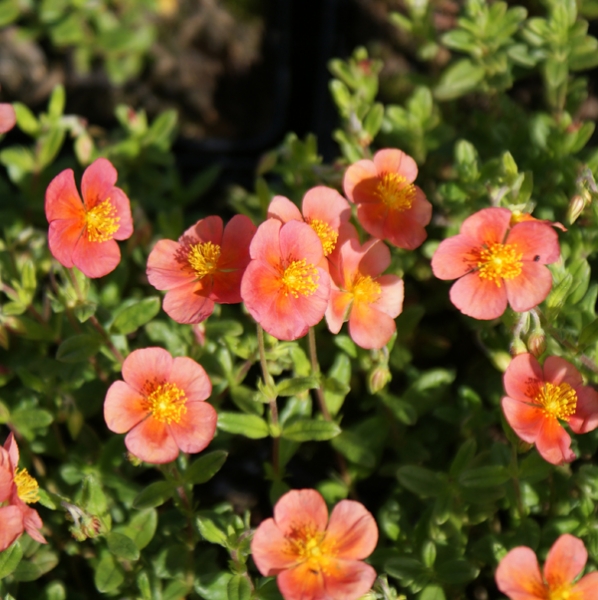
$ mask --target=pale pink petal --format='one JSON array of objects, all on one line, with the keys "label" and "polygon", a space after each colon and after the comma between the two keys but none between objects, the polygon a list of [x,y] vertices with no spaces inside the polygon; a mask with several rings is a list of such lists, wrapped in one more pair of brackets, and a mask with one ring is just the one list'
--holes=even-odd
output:
[{"label": "pale pink petal", "polygon": [[[280,340],[288,341],[297,339],[305,335],[308,331],[310,324],[306,322],[304,317],[298,308],[298,301],[290,295],[286,296],[280,293],[270,299],[270,305],[264,305],[264,311],[262,312],[258,321],[265,331]],[[326,307],[326,301],[323,302],[324,306],[320,319],[322,318]]]},{"label": "pale pink petal", "polygon": [[72,257],[83,230],[82,223],[76,219],[70,219],[68,220],[57,220],[50,223],[48,235],[48,242],[50,251],[56,260],[61,264],[67,268],[71,268],[74,266]]},{"label": "pale pink petal", "polygon": [[357,219],[366,232],[375,237],[381,239],[386,237],[384,232],[385,230],[384,224],[389,214],[388,208],[381,202],[372,203],[362,203],[358,204],[357,213]]},{"label": "pale pink petal", "polygon": [[66,169],[60,173],[51,181],[46,190],[45,197],[45,209],[46,217],[49,222],[59,219],[75,220],[80,223],[80,229],[83,228],[85,213],[82,201],[76,187],[73,169]]},{"label": "pale pink petal", "polygon": [[158,464],[162,464],[170,462],[176,459],[179,453],[179,448],[174,438],[165,423],[159,421],[152,417],[148,417],[133,428],[125,437],[125,445],[130,452],[139,459],[149,463]]},{"label": "pale pink petal", "polygon": [[144,397],[123,381],[117,381],[112,383],[107,392],[104,404],[104,417],[108,428],[115,433],[124,433],[128,431],[149,415],[148,410],[144,406]]},{"label": "pale pink petal", "polygon": [[322,269],[318,267],[318,286],[314,293],[308,296],[300,296],[294,300],[296,310],[300,313],[303,319],[308,326],[313,326],[320,322],[324,316],[328,303],[330,295],[330,280],[328,274]]},{"label": "pale pink petal", "polygon": [[235,215],[228,223],[225,228],[222,239],[221,254],[218,263],[218,270],[244,269],[250,261],[249,247],[257,229],[251,220],[244,215]]},{"label": "pale pink petal", "polygon": [[415,198],[410,209],[404,212],[408,218],[423,226],[428,225],[432,216],[432,205],[428,200],[424,192],[417,186],[415,186]]},{"label": "pale pink petal", "polygon": [[598,392],[592,388],[585,386],[576,388],[577,397],[577,401],[575,414],[570,417],[568,421],[570,428],[576,433],[587,433],[594,430],[598,427]]},{"label": "pale pink petal", "polygon": [[480,320],[488,320],[500,317],[507,308],[507,294],[505,286],[498,287],[493,281],[480,278],[477,273],[470,273],[457,280],[451,288],[449,295],[452,303],[464,314]]},{"label": "pale pink petal", "polygon": [[521,272],[516,278],[503,280],[506,288],[508,301],[512,308],[518,312],[524,312],[540,304],[548,295],[552,286],[552,275],[548,268],[538,263],[532,262],[522,262],[522,267]]},{"label": "pale pink petal", "polygon": [[0,552],[5,550],[23,533],[24,529],[23,517],[21,512],[17,506],[8,506],[0,507]]},{"label": "pale pink petal", "polygon": [[307,265],[319,265],[324,255],[322,245],[320,239],[313,229],[305,223],[296,221],[291,221],[282,225],[280,232],[280,254],[283,258],[283,260],[294,261],[305,259]]},{"label": "pale pink petal", "polygon": [[258,227],[250,245],[250,254],[251,258],[267,263],[275,267],[280,266],[281,260],[280,237],[280,232],[283,225],[278,219],[268,219]]},{"label": "pale pink petal", "polygon": [[326,541],[333,541],[335,550],[335,556],[342,559],[351,559],[360,560],[368,557],[375,549],[378,539],[378,529],[374,517],[361,503],[349,500],[341,500],[332,511],[327,528]]},{"label": "pale pink petal", "polygon": [[474,247],[474,239],[461,235],[457,235],[442,241],[436,250],[432,258],[431,264],[434,275],[438,278],[444,280],[450,280],[459,278],[468,273],[478,266],[480,248]]},{"label": "pale pink petal", "polygon": [[4,134],[10,130],[15,126],[16,122],[16,114],[14,109],[12,105],[8,103],[0,103],[0,134]]},{"label": "pale pink petal", "polygon": [[200,220],[194,225],[185,231],[183,235],[179,239],[180,244],[192,244],[210,242],[221,247],[222,243],[223,231],[224,227],[222,219],[218,216],[213,215]]},{"label": "pale pink petal", "polygon": [[394,319],[383,313],[375,309],[373,305],[360,302],[354,302],[351,309],[349,317],[349,333],[353,341],[362,348],[369,349],[378,349],[386,345],[396,330],[396,327]]},{"label": "pale pink petal", "polygon": [[549,224],[539,221],[526,221],[514,225],[507,236],[506,243],[516,245],[518,252],[523,253],[523,261],[531,261],[543,264],[549,264],[555,262],[560,257],[560,251],[557,232]]},{"label": "pale pink petal", "polygon": [[174,357],[172,367],[168,381],[175,384],[185,392],[188,402],[196,402],[206,400],[210,395],[212,390],[212,386],[209,378],[203,367],[191,358],[185,357]]},{"label": "pale pink petal", "polygon": [[[212,314],[214,307],[214,301],[209,297],[211,289],[211,278],[207,276],[198,281],[192,281],[186,284],[172,289],[168,291],[164,299],[163,306],[164,311],[176,322],[184,324],[194,324],[202,322]],[[206,288],[203,284],[207,284]]]},{"label": "pale pink petal", "polygon": [[321,570],[310,568],[310,563],[305,562],[295,567],[284,570],[278,575],[276,582],[284,600],[338,600],[328,594],[325,585],[325,579]]},{"label": "pale pink petal", "polygon": [[376,167],[378,174],[392,173],[396,173],[404,177],[410,183],[416,179],[418,172],[418,168],[416,163],[413,158],[402,151],[397,149],[381,149],[374,156],[373,161]]},{"label": "pale pink petal", "polygon": [[83,273],[88,277],[93,278],[97,278],[102,277],[113,271],[119,264],[121,256],[119,247],[116,241],[112,239],[104,242],[93,242],[89,241],[86,235],[81,235],[78,240],[73,251],[72,258],[73,264]]},{"label": "pale pink petal", "polygon": [[188,402],[185,406],[187,410],[178,423],[171,422],[168,426],[173,437],[181,451],[189,453],[198,453],[208,446],[214,436],[217,423],[217,414],[215,409],[207,402]]},{"label": "pale pink petal", "polygon": [[328,510],[322,497],[316,490],[310,489],[303,489],[301,490],[292,490],[283,495],[278,501],[274,508],[274,519],[282,534],[286,536],[295,529],[307,527],[315,531],[325,531],[328,519]]},{"label": "pale pink petal", "polygon": [[116,215],[119,219],[118,226],[119,226],[118,230],[114,233],[114,239],[119,240],[126,240],[133,234],[133,222],[130,205],[130,200],[120,188],[113,187],[110,191],[110,201],[116,210]]},{"label": "pale pink petal", "polygon": [[[13,432],[11,431],[4,443],[3,447],[8,454],[9,459],[12,465],[13,470],[17,468],[19,461],[19,451],[17,443]],[[1,460],[0,464],[2,464]]]},{"label": "pale pink petal", "polygon": [[587,561],[588,555],[587,551],[581,539],[575,537],[569,534],[564,534],[557,539],[551,548],[547,556],[543,569],[544,579],[550,588],[557,589],[567,584],[571,584],[576,577],[582,572]]},{"label": "pale pink petal", "polygon": [[375,280],[381,287],[382,293],[372,306],[377,310],[385,314],[394,319],[402,312],[404,295],[404,281],[395,275],[382,275]]},{"label": "pale pink petal", "polygon": [[544,363],[543,367],[544,377],[545,381],[558,385],[562,383],[566,383],[575,388],[583,385],[583,378],[577,369],[569,362],[562,358],[555,356],[549,356]]},{"label": "pale pink petal", "polygon": [[241,295],[246,308],[252,316],[258,323],[261,322],[262,315],[267,316],[268,311],[277,298],[282,292],[281,272],[277,272],[269,265],[256,259],[250,262],[244,273],[241,283]]},{"label": "pale pink petal", "polygon": [[275,218],[284,223],[294,220],[303,222],[303,217],[298,207],[290,200],[284,196],[276,195],[272,199],[268,207],[267,218]]},{"label": "pale pink petal", "polygon": [[260,573],[265,576],[271,576],[276,575],[282,570],[290,568],[297,563],[298,558],[297,553],[293,551],[295,547],[288,542],[272,518],[268,518],[259,525],[254,534],[251,543],[251,555]]},{"label": "pale pink petal", "polygon": [[509,364],[503,378],[505,390],[508,396],[523,403],[529,403],[535,398],[544,382],[544,378],[542,370],[536,358],[532,355],[528,353],[523,353],[514,357]]},{"label": "pale pink petal", "polygon": [[340,226],[341,222],[349,221],[351,214],[350,206],[346,199],[335,190],[325,186],[317,186],[308,190],[304,196],[302,204],[302,212],[307,222],[316,219],[328,224],[332,228],[337,231]]},{"label": "pale pink petal", "polygon": [[362,255],[359,261],[357,270],[363,275],[367,276],[376,277],[389,267],[391,262],[390,250],[382,240],[376,239],[370,239],[361,248]]},{"label": "pale pink petal", "polygon": [[328,327],[330,331],[334,334],[339,332],[343,324],[348,318],[348,311],[352,301],[353,297],[350,293],[337,290],[331,288],[329,302],[325,315]]},{"label": "pale pink petal", "polygon": [[536,447],[541,456],[548,462],[557,465],[573,461],[576,457],[570,447],[571,439],[569,435],[561,425],[557,419],[553,417],[546,417],[543,421],[535,441]]},{"label": "pale pink petal", "polygon": [[1,503],[7,500],[13,491],[14,473],[14,468],[11,463],[8,453],[2,448],[0,448],[0,503]]},{"label": "pale pink petal", "polygon": [[41,519],[37,511],[23,503],[21,510],[23,517],[23,522],[25,530],[31,538],[40,543],[48,543],[39,530],[42,528],[43,524]]},{"label": "pale pink petal", "polygon": [[496,571],[495,577],[498,589],[512,600],[545,600],[548,591],[543,581],[536,556],[529,547],[518,547],[511,550],[500,562]]},{"label": "pale pink petal", "polygon": [[418,247],[425,241],[427,234],[422,223],[416,220],[410,213],[412,211],[404,211],[390,210],[383,223],[383,238],[387,240],[392,244],[403,249],[412,250]]},{"label": "pale pink petal", "polygon": [[466,219],[461,226],[460,233],[472,239],[477,247],[484,245],[489,246],[494,243],[504,243],[506,234],[509,227],[512,214],[509,210],[505,208],[492,207],[483,209],[475,213]]},{"label": "pale pink petal", "polygon": [[142,395],[146,396],[154,390],[156,386],[168,382],[173,363],[173,358],[167,351],[162,348],[156,347],[147,348],[135,350],[128,355],[123,364],[122,371],[123,379],[134,389]]},{"label": "pale pink petal", "polygon": [[346,197],[352,202],[358,204],[365,201],[370,201],[375,191],[378,184],[378,172],[375,165],[371,160],[364,159],[356,162],[348,167],[345,173],[343,183],[343,187]]},{"label": "pale pink petal", "polygon": [[110,197],[110,192],[117,180],[117,171],[108,159],[102,158],[98,158],[84,171],[81,182],[81,189],[85,205],[88,210],[104,201]]},{"label": "pale pink petal", "polygon": [[172,240],[160,240],[156,244],[148,256],[147,268],[146,273],[149,281],[152,286],[159,290],[168,290],[178,286],[184,285],[196,279],[196,275],[190,266],[188,260],[188,254],[184,246]]},{"label": "pale pink petal", "polygon": [[585,576],[570,589],[571,597],[577,600],[595,600],[596,595],[596,591],[598,588],[598,572],[595,571]]},{"label": "pale pink petal", "polygon": [[520,438],[529,443],[535,443],[546,418],[543,410],[539,407],[523,403],[508,397],[503,397],[501,403],[506,420]]},{"label": "pale pink petal", "polygon": [[363,596],[372,588],[377,576],[375,569],[371,566],[363,562],[358,561],[338,559],[330,563],[330,571],[325,574],[325,588],[328,597],[337,600],[354,600]]}]

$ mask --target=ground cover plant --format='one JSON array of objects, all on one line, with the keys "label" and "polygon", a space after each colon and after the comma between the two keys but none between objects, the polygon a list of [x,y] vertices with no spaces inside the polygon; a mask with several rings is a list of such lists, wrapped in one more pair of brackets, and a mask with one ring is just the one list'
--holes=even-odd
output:
[{"label": "ground cover plant", "polygon": [[[338,112],[338,157],[326,164],[318,154],[316,137],[290,134],[259,161],[254,190],[235,188],[208,197],[215,171],[212,167],[184,180],[171,150],[178,126],[175,109],[150,117],[138,107],[118,106],[115,129],[102,129],[76,115],[64,114],[65,90],[58,84],[39,115],[21,101],[0,103],[0,234],[0,597],[57,600],[94,598],[244,600],[399,600],[591,600],[598,597],[598,407],[596,242],[598,238],[598,155],[593,138],[597,102],[589,75],[598,65],[598,41],[589,32],[598,8],[594,0],[514,3],[468,0],[462,3],[405,1],[387,16],[411,64],[398,88],[385,74],[383,60],[361,46],[349,58],[330,61],[330,91]],[[63,19],[87,18],[79,3],[44,2],[44,15],[53,6],[52,29]],[[19,5],[0,1],[0,22],[13,23]],[[135,66],[145,50],[135,46]]]}]

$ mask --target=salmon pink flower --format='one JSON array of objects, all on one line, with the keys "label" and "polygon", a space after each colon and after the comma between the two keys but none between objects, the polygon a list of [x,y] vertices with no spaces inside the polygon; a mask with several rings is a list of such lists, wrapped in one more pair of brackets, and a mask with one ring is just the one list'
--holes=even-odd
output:
[{"label": "salmon pink flower", "polygon": [[372,160],[363,159],[349,166],[345,174],[343,184],[346,197],[357,205],[357,218],[365,230],[374,237],[387,240],[393,245],[410,250],[419,247],[428,236],[424,228],[431,220],[432,207],[422,190],[413,183],[418,173],[418,168],[412,157],[397,149],[384,149],[378,151]]},{"label": "salmon pink flower", "polygon": [[45,211],[47,219],[50,224],[48,239],[51,253],[62,265],[68,268],[76,267],[89,278],[96,278],[105,276],[116,268],[120,260],[120,251],[116,240],[125,240],[131,236],[133,228],[129,199],[121,189],[114,186],[117,179],[117,171],[107,159],[99,158],[88,167],[83,174],[81,185],[83,202],[76,188],[73,171],[69,169],[64,170],[51,181],[46,191],[45,202]]},{"label": "salmon pink flower", "polygon": [[10,130],[15,126],[16,122],[16,114],[14,109],[12,105],[8,103],[0,103],[0,134],[4,134]]},{"label": "salmon pink flower", "polygon": [[6,549],[25,531],[36,541],[40,543],[47,543],[40,531],[43,524],[37,512],[27,505],[39,501],[39,487],[36,480],[30,476],[26,469],[18,469],[19,453],[16,441],[12,433],[8,437],[3,447],[0,447],[0,552]]},{"label": "salmon pink flower", "polygon": [[507,396],[502,398],[502,406],[506,419],[520,438],[529,443],[535,444],[540,455],[548,462],[558,464],[574,460],[575,456],[570,448],[571,438],[559,422],[566,422],[574,433],[586,433],[598,428],[598,393],[593,388],[583,385],[582,377],[575,367],[567,361],[559,357],[549,356],[541,367],[533,355],[525,353],[515,356],[510,363],[504,375],[504,385]]},{"label": "salmon pink flower", "polygon": [[249,245],[257,229],[247,216],[237,215],[223,228],[223,220],[217,216],[211,216],[199,221],[182,235],[177,242],[170,240],[159,240],[148,257],[147,274],[150,284],[160,290],[169,290],[164,299],[163,308],[172,319],[180,323],[195,324],[204,320],[212,314],[215,303],[226,304],[241,302],[240,287],[241,278],[249,261]]},{"label": "salmon pink flower", "polygon": [[362,504],[349,500],[343,500],[336,505],[328,520],[328,510],[322,497],[315,489],[291,490],[282,496],[274,507],[274,518],[267,519],[260,524],[252,538],[251,549],[254,561],[263,576],[276,576],[279,589],[285,600],[355,600],[365,594],[372,586],[376,577],[376,572],[371,566],[361,561],[372,553],[377,543],[378,532],[375,520]]},{"label": "salmon pink flower", "polygon": [[531,548],[523,546],[517,547],[508,552],[499,563],[495,577],[498,589],[511,600],[596,600],[598,587],[598,572],[593,572],[574,582],[586,565],[588,554],[582,541],[568,533],[559,537],[549,551],[542,574],[535,554]]},{"label": "salmon pink flower", "polygon": [[338,333],[343,323],[348,320],[350,336],[357,345],[367,349],[380,348],[387,343],[396,329],[395,319],[402,311],[404,291],[403,281],[397,275],[380,275],[390,264],[391,260],[389,248],[379,239],[371,239],[361,247],[357,239],[350,239],[340,246],[338,260],[330,266],[331,286],[330,298],[326,314],[327,325],[332,333]]},{"label": "salmon pink flower", "polygon": [[293,220],[283,224],[277,219],[269,219],[259,226],[250,246],[251,261],[246,270],[241,283],[241,295],[248,311],[264,330],[280,340],[293,340],[305,335],[310,327],[318,323],[324,316],[330,292],[330,282],[328,273],[321,265],[323,258],[323,249],[319,237],[309,225]]},{"label": "salmon pink flower", "polygon": [[474,318],[487,320],[499,317],[505,312],[508,302],[517,313],[527,311],[541,303],[549,293],[552,285],[552,276],[546,265],[556,261],[560,254],[557,234],[548,223],[526,220],[510,226],[512,214],[507,208],[485,208],[464,220],[460,233],[441,242],[432,259],[432,269],[436,277],[443,280],[458,279],[450,291],[450,300],[463,313]]},{"label": "salmon pink flower", "polygon": [[295,204],[283,196],[275,196],[270,203],[268,210],[268,218],[276,218],[285,223],[292,220],[305,221],[318,235],[322,243],[325,257],[329,255],[334,249],[337,243],[341,225],[349,221],[351,214],[349,203],[336,190],[323,186],[317,186],[307,191],[302,201],[302,214]]},{"label": "salmon pink flower", "polygon": [[192,359],[185,357],[172,357],[166,350],[156,347],[134,350],[124,361],[122,371],[124,381],[115,381],[108,390],[104,406],[104,415],[108,428],[115,433],[128,433],[125,439],[125,445],[132,454],[144,461],[158,464],[170,462],[178,456],[179,450],[190,453],[200,452],[209,444],[215,433],[217,418],[216,410],[204,400],[211,394],[211,383],[204,369]]}]

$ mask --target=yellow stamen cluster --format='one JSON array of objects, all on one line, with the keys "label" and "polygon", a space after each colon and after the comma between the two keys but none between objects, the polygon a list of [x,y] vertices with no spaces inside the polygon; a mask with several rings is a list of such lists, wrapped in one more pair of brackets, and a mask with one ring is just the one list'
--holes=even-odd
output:
[{"label": "yellow stamen cluster", "polygon": [[415,199],[416,191],[416,187],[403,176],[396,173],[386,173],[381,176],[375,192],[382,202],[391,209],[401,212],[410,209]]},{"label": "yellow stamen cluster", "polygon": [[24,502],[28,504],[34,503],[40,501],[38,482],[29,474],[27,470],[23,468],[22,470],[16,469],[14,475],[14,482],[16,486],[18,497]]},{"label": "yellow stamen cluster", "polygon": [[189,264],[199,279],[216,271],[221,252],[221,246],[210,242],[205,242],[192,245],[189,250],[187,259]]},{"label": "yellow stamen cluster", "polygon": [[561,420],[567,420],[575,413],[577,404],[577,395],[575,390],[567,383],[563,383],[556,385],[546,381],[535,396],[534,401],[543,407],[545,414]]},{"label": "yellow stamen cluster", "polygon": [[547,600],[576,600],[578,597],[576,593],[574,597],[571,593],[571,585],[567,584],[556,589],[548,591],[548,596]]},{"label": "yellow stamen cluster", "polygon": [[315,529],[309,526],[301,526],[291,530],[290,534],[286,536],[288,547],[287,552],[296,558],[301,563],[307,562],[308,569],[315,575],[326,574],[330,572],[330,564],[335,555],[335,545],[333,541],[326,539],[326,533]]},{"label": "yellow stamen cluster", "polygon": [[143,403],[143,408],[152,414],[153,418],[160,422],[170,424],[171,422],[178,423],[183,415],[187,413],[186,403],[187,399],[184,391],[177,387],[177,385],[172,383],[164,383],[156,387],[145,399]]},{"label": "yellow stamen cluster", "polygon": [[85,217],[85,233],[90,242],[104,242],[112,239],[119,228],[120,217],[117,216],[117,210],[109,198],[87,211]]},{"label": "yellow stamen cluster", "polygon": [[328,224],[321,220],[317,219],[309,220],[309,224],[321,240],[325,256],[328,256],[335,248],[338,237],[338,233],[331,228]]},{"label": "yellow stamen cluster", "polygon": [[370,304],[376,301],[381,295],[381,287],[379,283],[371,278],[371,276],[364,276],[360,274],[354,281],[352,291],[355,302],[360,302]]},{"label": "yellow stamen cluster", "polygon": [[522,267],[522,253],[518,252],[517,246],[513,244],[492,243],[489,247],[480,250],[477,265],[479,269],[478,272],[480,278],[490,280],[500,287],[503,279],[512,279],[516,277],[521,273]]},{"label": "yellow stamen cluster", "polygon": [[306,263],[306,259],[302,259],[297,261],[292,261],[282,274],[281,280],[284,296],[292,295],[296,299],[299,295],[306,296],[311,296],[318,289],[319,275],[316,267],[310,263]]}]

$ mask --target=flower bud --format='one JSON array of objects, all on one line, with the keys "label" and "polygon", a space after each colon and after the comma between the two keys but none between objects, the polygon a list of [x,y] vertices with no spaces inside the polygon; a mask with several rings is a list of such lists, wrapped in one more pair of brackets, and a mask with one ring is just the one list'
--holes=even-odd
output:
[{"label": "flower bud", "polygon": [[[527,353],[528,349],[521,339],[517,337],[511,344],[510,349],[510,353],[512,357],[513,357],[519,354]],[[508,362],[504,367],[508,366]]]},{"label": "flower bud", "polygon": [[529,351],[535,358],[539,358],[546,350],[547,346],[545,334],[542,330],[538,330],[531,333],[528,338],[527,343],[527,347]]},{"label": "flower bud", "polygon": [[585,207],[586,201],[580,194],[576,194],[571,198],[567,212],[567,219],[570,224],[573,224],[579,217],[583,211]]},{"label": "flower bud", "polygon": [[387,365],[377,365],[370,373],[368,379],[368,387],[371,394],[374,394],[380,392],[391,381],[392,377]]}]

